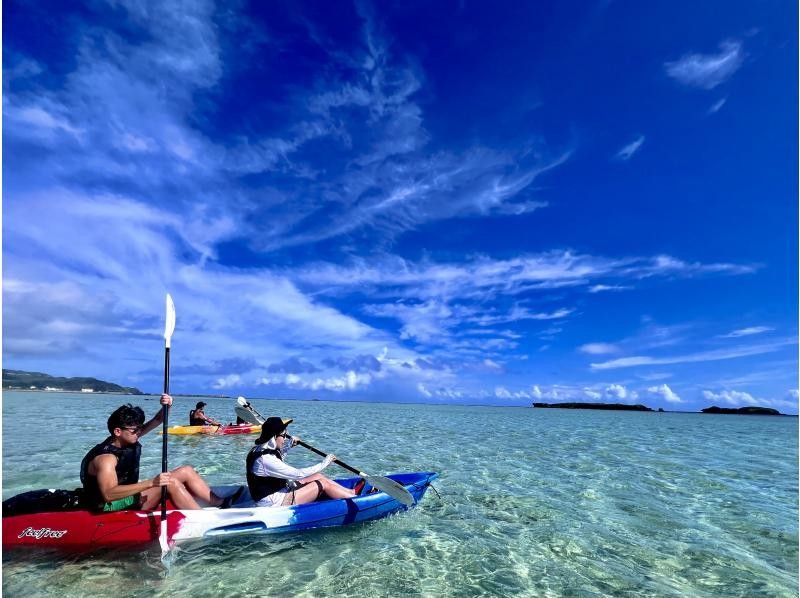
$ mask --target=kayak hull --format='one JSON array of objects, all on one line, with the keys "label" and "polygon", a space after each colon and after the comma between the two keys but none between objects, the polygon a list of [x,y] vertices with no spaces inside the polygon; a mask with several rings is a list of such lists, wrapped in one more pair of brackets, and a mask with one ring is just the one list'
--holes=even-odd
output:
[{"label": "kayak hull", "polygon": [[191,426],[172,426],[167,429],[167,433],[171,435],[194,435],[199,434],[216,435],[247,434],[260,433],[262,425],[246,424],[241,425],[225,425],[219,426],[213,425]]},{"label": "kayak hull", "polygon": [[[368,485],[360,495],[352,499],[328,500],[288,507],[255,507],[246,489],[235,505],[230,509],[207,508],[189,511],[167,510],[167,536],[170,545],[216,537],[252,534],[296,532],[314,528],[337,527],[379,519],[407,509],[403,504],[383,492],[369,493]],[[160,512],[124,511],[113,513],[95,513],[87,511],[65,511],[3,517],[3,547],[7,549],[17,547],[61,548],[69,550],[82,551],[103,547],[143,547],[158,543],[161,516]],[[404,486],[418,503],[437,474],[431,472],[387,475]],[[221,496],[231,495],[239,486],[214,487],[214,491]],[[352,487],[359,478],[336,480],[346,487]]]}]

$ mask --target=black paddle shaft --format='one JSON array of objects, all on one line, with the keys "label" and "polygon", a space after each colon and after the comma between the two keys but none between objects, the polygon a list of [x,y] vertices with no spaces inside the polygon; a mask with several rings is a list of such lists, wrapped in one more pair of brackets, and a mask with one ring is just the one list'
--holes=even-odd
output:
[{"label": "black paddle shaft", "polygon": [[[168,455],[167,451],[168,433],[168,415],[169,411],[167,405],[162,405],[162,427],[163,431],[162,438],[162,473],[168,472]],[[170,353],[170,348],[166,346],[165,351],[164,384],[164,394],[169,394],[169,375]],[[161,511],[162,521],[166,516],[166,509],[167,487],[162,485],[161,492]]]},{"label": "black paddle shaft", "polygon": [[[296,443],[304,447],[321,456],[326,457],[327,454],[308,444],[300,440]],[[356,469],[337,459],[333,462],[341,467],[359,475],[361,472]]]}]

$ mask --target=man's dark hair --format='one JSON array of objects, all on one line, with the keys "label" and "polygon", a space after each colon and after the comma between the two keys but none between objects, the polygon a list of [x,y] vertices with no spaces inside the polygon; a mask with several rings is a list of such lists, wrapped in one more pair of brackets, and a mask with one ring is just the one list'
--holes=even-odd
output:
[{"label": "man's dark hair", "polygon": [[107,422],[108,429],[111,434],[115,428],[140,426],[144,423],[145,415],[142,409],[137,406],[135,407],[129,403],[121,406],[110,415]]}]

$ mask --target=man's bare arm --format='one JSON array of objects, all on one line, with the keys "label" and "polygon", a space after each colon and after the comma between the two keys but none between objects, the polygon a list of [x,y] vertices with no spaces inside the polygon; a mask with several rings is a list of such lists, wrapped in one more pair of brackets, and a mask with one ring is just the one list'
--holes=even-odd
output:
[{"label": "man's bare arm", "polygon": [[[149,421],[145,423],[139,436],[141,437],[151,431],[155,428],[162,423],[162,409],[159,409],[155,416]],[[160,402],[162,406],[164,405],[171,406],[172,402],[172,396],[164,394],[161,398]]]},{"label": "man's bare arm", "polygon": [[109,502],[132,496],[150,488],[168,485],[170,478],[170,473],[160,474],[154,478],[133,484],[119,485],[116,473],[117,458],[109,453],[94,458],[93,462],[99,489],[104,501]]}]

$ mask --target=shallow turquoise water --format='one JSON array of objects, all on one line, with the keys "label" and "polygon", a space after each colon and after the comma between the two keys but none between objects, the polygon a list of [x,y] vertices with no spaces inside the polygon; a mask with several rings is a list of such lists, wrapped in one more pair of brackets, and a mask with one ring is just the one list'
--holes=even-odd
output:
[{"label": "shallow turquoise water", "polygon": [[[796,596],[798,584],[798,419],[786,418],[447,406],[257,400],[252,402],[262,414],[295,417],[292,432],[370,473],[434,470],[441,478],[416,509],[378,522],[336,530],[221,540],[181,549],[168,575],[159,564],[160,549],[84,557],[3,552],[3,595],[8,596],[339,596],[583,596],[606,595],[711,596]],[[79,463],[86,451],[103,437],[109,412],[127,400],[143,406],[149,418],[159,409],[156,397],[4,392],[3,397],[3,498],[38,487],[77,487]],[[254,436],[220,437],[170,437],[170,467],[191,462],[212,484],[243,483],[245,456]],[[153,432],[143,439],[142,476],[152,477],[160,468],[160,436]],[[232,399],[205,399],[210,416],[233,420]],[[197,398],[176,398],[169,423],[184,423]],[[316,458],[299,448],[291,453],[292,464],[314,463]],[[351,475],[332,465],[325,472],[337,478]]]}]

